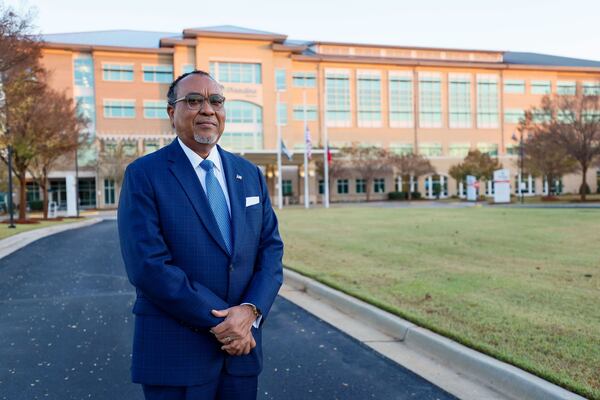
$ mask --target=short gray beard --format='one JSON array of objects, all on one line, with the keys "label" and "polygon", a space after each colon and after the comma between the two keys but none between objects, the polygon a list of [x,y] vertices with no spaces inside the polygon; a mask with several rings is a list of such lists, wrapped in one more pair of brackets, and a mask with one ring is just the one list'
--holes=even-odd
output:
[{"label": "short gray beard", "polygon": [[216,141],[216,136],[206,137],[200,135],[196,133],[194,133],[194,139],[197,143],[202,144],[211,145],[209,144],[214,144]]}]

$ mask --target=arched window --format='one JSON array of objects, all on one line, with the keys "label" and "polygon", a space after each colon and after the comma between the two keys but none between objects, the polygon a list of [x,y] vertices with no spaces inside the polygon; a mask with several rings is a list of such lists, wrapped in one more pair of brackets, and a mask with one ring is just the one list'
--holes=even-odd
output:
[{"label": "arched window", "polygon": [[262,113],[262,107],[256,104],[245,101],[234,100],[232,101],[226,101],[225,105],[226,113],[226,127],[220,141],[221,146],[230,150],[255,150],[263,148]]}]

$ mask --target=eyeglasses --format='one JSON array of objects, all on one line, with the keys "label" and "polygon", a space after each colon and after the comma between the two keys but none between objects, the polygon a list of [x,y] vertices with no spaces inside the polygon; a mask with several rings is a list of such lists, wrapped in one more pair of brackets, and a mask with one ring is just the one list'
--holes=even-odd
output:
[{"label": "eyeglasses", "polygon": [[178,102],[185,101],[189,109],[193,111],[201,110],[204,104],[207,99],[214,111],[215,110],[219,110],[223,108],[225,100],[224,96],[217,94],[211,94],[207,98],[202,95],[198,94],[189,94],[185,96],[177,99],[171,103],[173,106]]}]

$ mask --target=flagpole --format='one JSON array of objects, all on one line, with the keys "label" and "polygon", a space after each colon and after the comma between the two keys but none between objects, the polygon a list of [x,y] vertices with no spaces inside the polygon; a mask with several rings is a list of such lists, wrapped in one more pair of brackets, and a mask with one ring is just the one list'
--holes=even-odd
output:
[{"label": "flagpole", "polygon": [[309,209],[309,194],[308,189],[309,191],[308,160],[308,140],[307,131],[308,127],[307,122],[307,117],[306,94],[306,89],[303,92],[303,108],[304,130],[305,141],[304,150],[304,198],[305,208]]},{"label": "flagpole", "polygon": [[278,191],[278,202],[277,200],[278,208],[281,210],[283,206],[282,181],[282,154],[281,156],[282,148],[282,141],[281,124],[279,120],[279,114],[278,110],[280,101],[280,92],[277,88],[276,93],[276,112],[277,134],[278,139],[277,142],[277,166],[278,176],[277,181]]},{"label": "flagpole", "polygon": [[325,141],[324,150],[325,148],[324,155],[324,207],[329,209],[329,201],[330,203],[329,194],[329,148],[328,139],[327,116],[326,104],[327,96],[326,79],[324,83],[325,88],[324,92],[323,111],[324,117],[323,115],[324,127],[323,129],[324,133],[324,143]]}]

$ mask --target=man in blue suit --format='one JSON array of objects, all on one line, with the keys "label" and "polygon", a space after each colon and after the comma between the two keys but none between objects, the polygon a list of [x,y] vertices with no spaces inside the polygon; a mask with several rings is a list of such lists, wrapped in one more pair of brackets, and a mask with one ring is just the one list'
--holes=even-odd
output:
[{"label": "man in blue suit", "polygon": [[224,98],[221,85],[203,71],[194,71],[180,77],[171,84],[168,95],[168,113],[177,137],[171,144],[130,164],[126,171],[119,204],[118,221],[121,249],[129,280],[135,286],[137,295],[133,310],[136,317],[132,359],[132,381],[142,384],[146,400],[256,399],[258,375],[262,368],[262,326],[282,283],[283,244],[279,234],[277,220],[271,205],[265,179],[259,168],[246,160],[224,150],[216,145],[225,128]]}]

